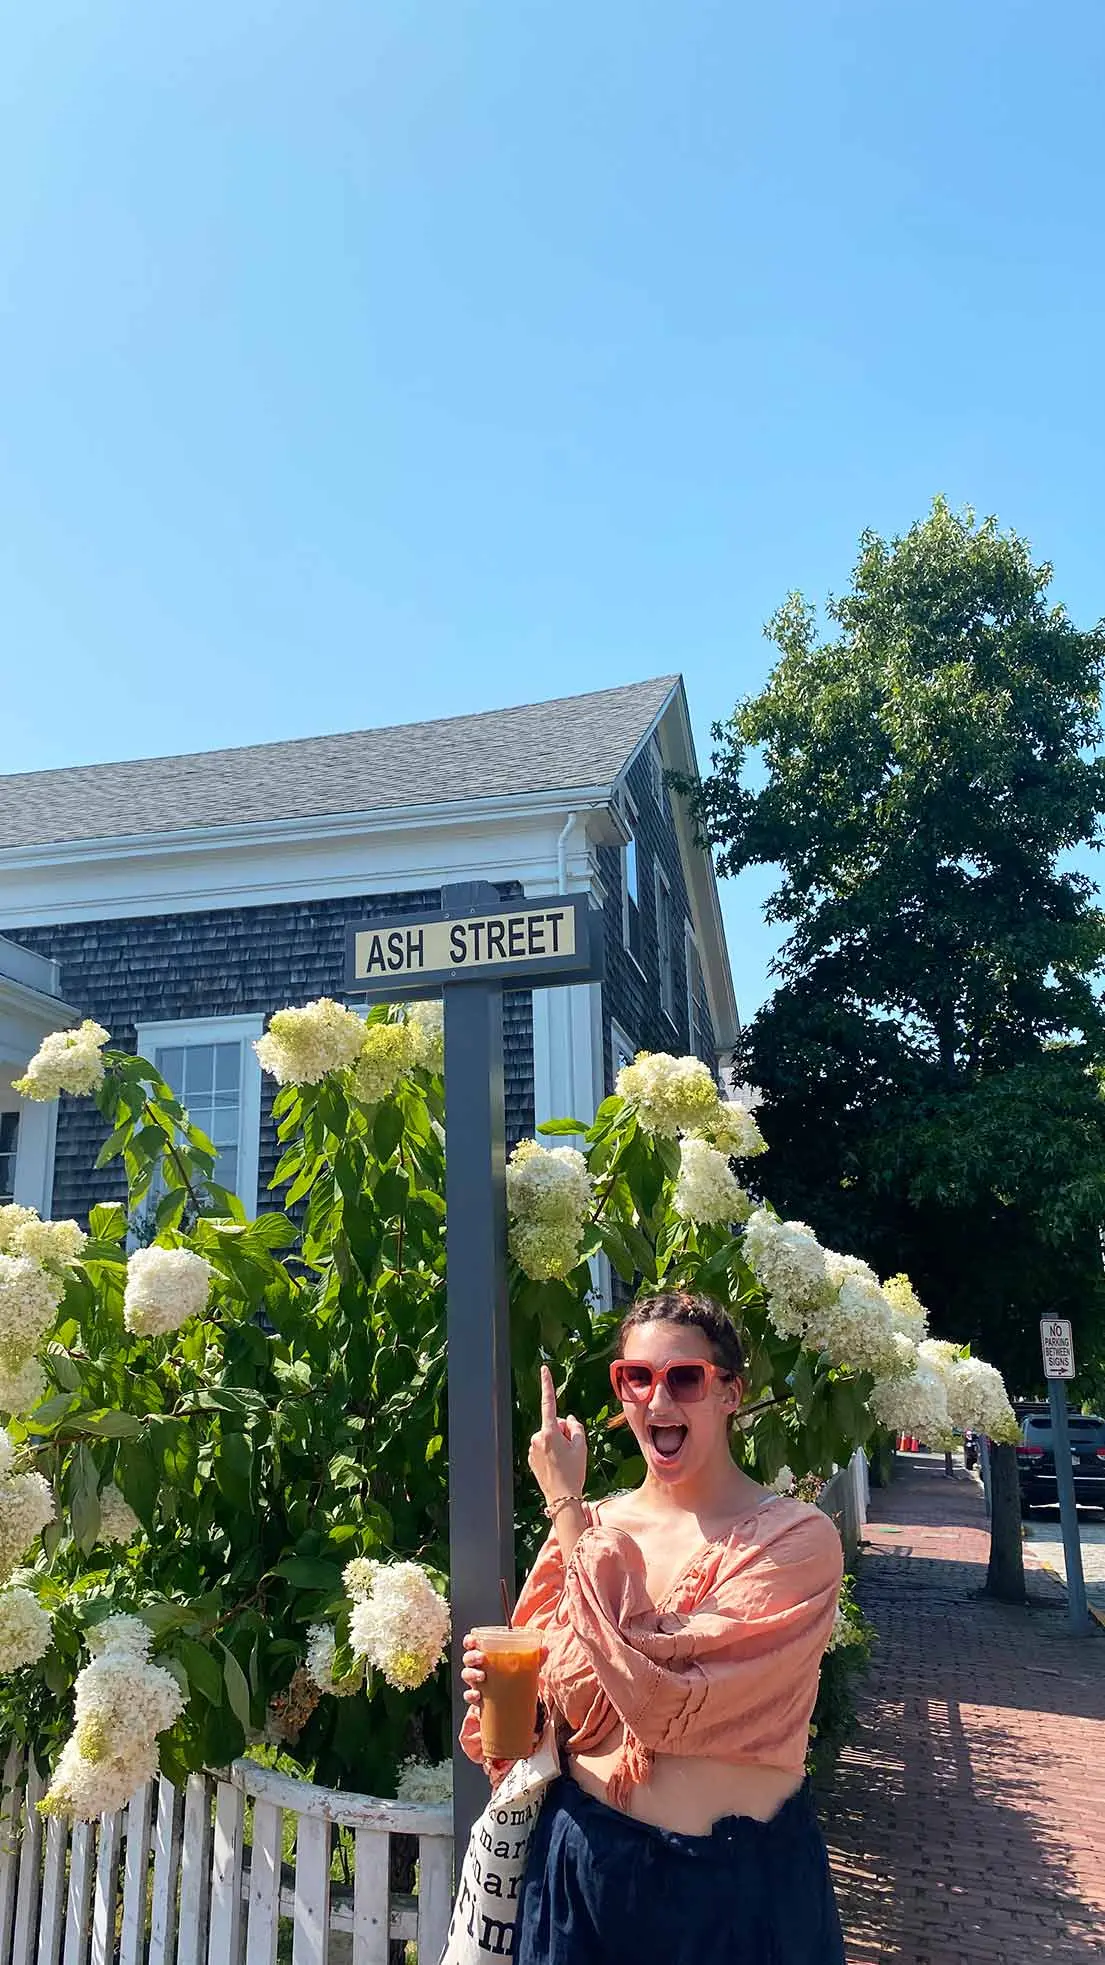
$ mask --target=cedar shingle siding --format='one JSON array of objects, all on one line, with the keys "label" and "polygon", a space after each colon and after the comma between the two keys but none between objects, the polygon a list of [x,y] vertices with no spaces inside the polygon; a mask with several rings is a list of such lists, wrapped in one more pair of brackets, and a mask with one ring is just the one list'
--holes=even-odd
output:
[{"label": "cedar shingle siding", "polygon": [[[342,999],[346,925],[355,920],[438,908],[441,896],[436,890],[75,923],[7,931],[13,941],[60,962],[68,1001],[110,1029],[114,1046],[133,1050],[137,1023],[272,1012],[326,994]],[[86,1218],[92,1204],[124,1198],[119,1163],[97,1172],[93,1165],[107,1130],[91,1100],[62,1098],[59,1109],[53,1208],[55,1216]],[[505,1062],[508,1139],[511,1144],[534,1130],[531,993],[519,991],[505,997]],[[271,1108],[276,1083],[263,1075],[258,1205],[271,1208],[280,1201],[266,1190],[278,1157]],[[503,899],[521,892],[517,882],[500,887]]]}]

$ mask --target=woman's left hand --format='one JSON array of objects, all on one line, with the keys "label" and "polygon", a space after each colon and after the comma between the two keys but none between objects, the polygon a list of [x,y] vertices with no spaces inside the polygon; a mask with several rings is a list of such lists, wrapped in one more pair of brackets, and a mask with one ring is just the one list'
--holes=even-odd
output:
[{"label": "woman's left hand", "polygon": [[560,1419],[557,1410],[555,1389],[550,1369],[543,1365],[541,1373],[541,1426],[532,1437],[529,1452],[529,1465],[548,1504],[564,1494],[582,1496],[587,1470],[587,1440],[585,1431],[579,1420],[572,1416]]}]

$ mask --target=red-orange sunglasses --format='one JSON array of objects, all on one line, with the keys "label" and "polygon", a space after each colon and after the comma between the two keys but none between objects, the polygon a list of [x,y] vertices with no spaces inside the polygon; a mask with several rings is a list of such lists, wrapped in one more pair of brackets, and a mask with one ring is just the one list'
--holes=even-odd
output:
[{"label": "red-orange sunglasses", "polygon": [[704,1399],[713,1380],[717,1378],[729,1380],[733,1376],[711,1361],[703,1359],[679,1359],[657,1369],[642,1361],[617,1359],[610,1366],[611,1382],[616,1395],[622,1402],[643,1405],[649,1404],[658,1383],[662,1382],[673,1401],[680,1404],[698,1403]]}]

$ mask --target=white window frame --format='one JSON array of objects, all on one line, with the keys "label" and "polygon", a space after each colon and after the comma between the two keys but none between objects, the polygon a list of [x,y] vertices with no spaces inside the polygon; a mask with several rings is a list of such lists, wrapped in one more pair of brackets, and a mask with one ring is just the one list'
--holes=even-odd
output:
[{"label": "white window frame", "polygon": [[665,805],[664,761],[658,737],[654,734],[650,740],[648,750],[651,791],[659,812],[664,813]]},{"label": "white window frame", "polygon": [[[675,1012],[674,914],[671,883],[657,860],[654,866],[654,896],[660,1009],[674,1029],[678,1029]],[[662,934],[663,914],[662,895],[667,900],[667,937]]]},{"label": "white window frame", "polygon": [[258,1206],[261,1093],[261,1071],[252,1043],[263,1034],[265,1018],[258,1014],[141,1023],[136,1028],[136,1052],[153,1064],[156,1049],[240,1041],[242,1049],[239,1115],[237,1191],[249,1219],[254,1219]]},{"label": "white window frame", "polygon": [[5,1106],[0,1111],[0,1131],[5,1119],[14,1120],[13,1144],[10,1150],[11,1168],[11,1178],[9,1187],[0,1186],[0,1204],[14,1201],[18,1175],[21,1123],[21,1114],[18,1107]]},{"label": "white window frame", "polygon": [[[632,836],[631,843],[624,844],[621,849],[622,903],[622,933],[624,948],[643,976],[645,972],[643,961],[643,926],[641,908],[641,845],[639,835],[639,813],[635,804],[626,792],[623,798],[623,814]],[[630,888],[629,872],[631,856],[634,870],[636,895],[632,902],[637,912],[638,953],[634,951],[631,943]]]}]

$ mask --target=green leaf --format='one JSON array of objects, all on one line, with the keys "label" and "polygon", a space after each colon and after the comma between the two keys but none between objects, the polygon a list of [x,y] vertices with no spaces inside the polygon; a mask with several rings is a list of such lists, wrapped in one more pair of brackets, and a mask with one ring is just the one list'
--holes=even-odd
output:
[{"label": "green leaf", "polygon": [[146,1439],[125,1440],[120,1448],[117,1463],[119,1483],[125,1498],[148,1532],[153,1526],[160,1484],[159,1474],[150,1445]]},{"label": "green leaf", "polygon": [[99,1496],[99,1478],[95,1462],[88,1447],[82,1442],[72,1454],[69,1471],[69,1510],[72,1534],[79,1548],[85,1553],[94,1545],[100,1526],[101,1516]]},{"label": "green leaf", "polygon": [[588,1129],[583,1123],[569,1118],[557,1118],[541,1123],[536,1130],[540,1133],[546,1135],[562,1135],[566,1136],[575,1135],[586,1136]]},{"label": "green leaf", "polygon": [[177,1649],[186,1671],[189,1683],[209,1704],[217,1705],[221,1702],[224,1686],[224,1668],[208,1649],[196,1641],[182,1637],[178,1642]]},{"label": "green leaf", "polygon": [[323,1589],[339,1595],[342,1590],[342,1567],[320,1559],[302,1556],[295,1556],[283,1560],[275,1566],[275,1574],[293,1584],[297,1589],[314,1591]]},{"label": "green leaf", "polygon": [[404,1127],[404,1117],[402,1109],[395,1099],[391,1098],[383,1102],[377,1110],[373,1124],[373,1142],[381,1163],[390,1160],[403,1135]]},{"label": "green leaf", "polygon": [[98,1242],[119,1243],[126,1234],[126,1211],[120,1203],[98,1204],[91,1209],[89,1219],[90,1232],[92,1239]]},{"label": "green leaf", "polygon": [[136,1437],[142,1430],[142,1422],[130,1412],[106,1409],[89,1413],[79,1413],[71,1415],[68,1422],[70,1430],[88,1433],[98,1437],[123,1439]]},{"label": "green leaf", "polygon": [[254,1458],[253,1445],[249,1435],[243,1432],[224,1433],[214,1459],[213,1471],[216,1484],[223,1495],[233,1506],[247,1512],[251,1511],[254,1503],[252,1479]]},{"label": "green leaf", "polygon": [[[129,1118],[111,1133],[101,1148],[94,1163],[94,1167],[97,1171],[106,1165],[123,1151],[129,1141],[133,1128],[133,1121]],[[97,1239],[101,1239],[94,1227],[92,1232]]]},{"label": "green leaf", "polygon": [[250,1695],[248,1682],[241,1666],[231,1650],[219,1640],[219,1647],[223,1655],[223,1675],[227,1701],[235,1717],[246,1732],[250,1730]]},{"label": "green leaf", "polygon": [[291,1246],[297,1240],[297,1229],[284,1213],[272,1213],[259,1216],[248,1228],[248,1242],[270,1250]]}]

